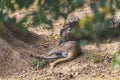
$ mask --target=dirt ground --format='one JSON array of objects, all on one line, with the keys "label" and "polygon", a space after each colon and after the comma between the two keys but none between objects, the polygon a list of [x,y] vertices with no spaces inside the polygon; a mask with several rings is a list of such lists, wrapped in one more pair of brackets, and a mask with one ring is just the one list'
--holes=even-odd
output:
[{"label": "dirt ground", "polygon": [[[61,28],[62,23],[63,25],[64,20],[62,19],[59,20],[54,22],[54,26],[55,26],[53,30],[42,29],[41,27],[31,28],[29,28],[30,31],[35,33],[39,35],[39,39],[35,41],[37,42],[31,43],[26,43],[18,39],[10,37],[9,39],[11,39],[9,41],[3,40],[5,39],[0,38],[0,80],[120,80],[120,70],[113,70],[111,67],[111,63],[113,58],[117,52],[120,48],[120,37],[118,37],[112,40],[112,42],[108,43],[106,41],[102,41],[104,42],[100,44],[100,50],[97,48],[95,43],[91,42],[86,46],[82,48],[83,52],[83,55],[80,56],[76,59],[69,62],[64,63],[60,64],[57,66],[52,70],[50,69],[49,64],[50,62],[42,68],[37,68],[37,66],[35,64],[35,58],[31,57],[30,54],[44,54],[56,46],[57,46],[59,39],[59,31]],[[81,14],[84,14],[82,11]],[[77,11],[76,14],[78,14]],[[87,12],[87,7],[86,10]]]},{"label": "dirt ground", "polygon": [[[37,34],[41,36],[40,37],[35,43],[26,43],[20,40],[16,39],[9,38],[11,42],[8,42],[0,38],[0,58],[1,56],[0,63],[1,61],[0,68],[0,80],[119,80],[120,78],[120,74],[119,70],[113,70],[111,67],[111,63],[112,59],[117,51],[120,47],[120,40],[119,42],[120,37],[113,39],[111,43],[103,42],[100,46],[100,52],[98,49],[95,44],[95,43],[90,42],[88,45],[83,48],[82,47],[83,51],[84,54],[72,61],[60,64],[54,68],[55,69],[51,71],[49,65],[49,63],[45,66],[42,68],[37,68],[37,67],[34,62],[35,60],[35,58],[31,57],[30,54],[43,54],[47,52],[54,47],[57,46],[59,37],[58,33],[53,33],[53,30],[49,30],[43,29],[36,27],[38,28],[31,28],[30,31],[32,31]],[[49,35],[47,34],[50,33]]]}]

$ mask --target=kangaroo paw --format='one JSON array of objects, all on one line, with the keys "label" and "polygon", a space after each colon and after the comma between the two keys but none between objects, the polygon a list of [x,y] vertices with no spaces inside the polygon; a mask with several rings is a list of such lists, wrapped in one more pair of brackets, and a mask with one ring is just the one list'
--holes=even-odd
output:
[{"label": "kangaroo paw", "polygon": [[50,63],[50,67],[53,68],[55,67],[54,63]]}]

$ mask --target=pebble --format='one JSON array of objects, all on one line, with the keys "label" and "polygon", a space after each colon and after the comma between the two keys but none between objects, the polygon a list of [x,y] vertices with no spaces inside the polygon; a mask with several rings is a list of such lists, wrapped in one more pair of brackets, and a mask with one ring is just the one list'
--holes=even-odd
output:
[{"label": "pebble", "polygon": [[33,46],[31,45],[28,47],[33,48]]},{"label": "pebble", "polygon": [[79,66],[81,64],[78,63],[75,65]]},{"label": "pebble", "polygon": [[73,74],[68,74],[69,79],[70,78],[73,78],[74,77]]},{"label": "pebble", "polygon": [[90,76],[95,77],[98,75],[95,73],[94,73]]},{"label": "pebble", "polygon": [[75,74],[76,76],[81,74],[80,73],[78,70],[76,73],[75,71]]},{"label": "pebble", "polygon": [[59,72],[58,75],[59,78],[64,77],[64,74],[61,72]]}]

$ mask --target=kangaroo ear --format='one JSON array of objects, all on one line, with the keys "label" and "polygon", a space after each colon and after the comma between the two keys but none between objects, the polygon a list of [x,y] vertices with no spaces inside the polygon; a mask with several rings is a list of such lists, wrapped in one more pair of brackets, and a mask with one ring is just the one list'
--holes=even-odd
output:
[{"label": "kangaroo ear", "polygon": [[56,62],[54,62],[50,63],[51,70],[52,69],[57,65]]},{"label": "kangaroo ear", "polygon": [[53,63],[52,63],[49,64],[52,70],[54,67]]}]

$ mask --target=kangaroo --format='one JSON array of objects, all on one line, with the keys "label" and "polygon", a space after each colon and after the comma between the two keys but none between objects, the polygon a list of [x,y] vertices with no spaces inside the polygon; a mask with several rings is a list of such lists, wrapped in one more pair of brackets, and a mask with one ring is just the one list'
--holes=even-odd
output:
[{"label": "kangaroo", "polygon": [[61,45],[54,48],[50,51],[44,55],[33,55],[33,56],[41,58],[53,59],[54,58],[61,58],[59,59],[58,59],[55,61],[51,63],[50,64],[51,68],[53,68],[57,65],[61,63],[67,62],[72,60],[76,58],[81,54],[82,54],[81,48],[79,44],[79,42],[75,41],[70,41],[66,42],[61,44]]},{"label": "kangaroo", "polygon": [[[76,41],[70,41],[66,42],[60,45],[58,50],[58,54],[60,51],[63,58],[59,59],[58,59],[50,64],[51,68],[53,68],[57,65],[61,63],[67,62],[72,60],[76,58],[81,54],[82,54],[81,48],[78,42]],[[57,51],[56,49],[55,53]]]}]

